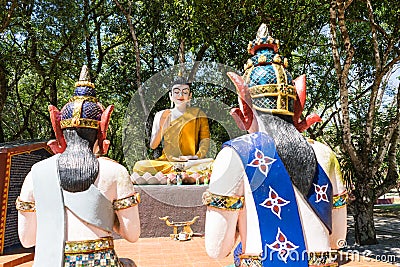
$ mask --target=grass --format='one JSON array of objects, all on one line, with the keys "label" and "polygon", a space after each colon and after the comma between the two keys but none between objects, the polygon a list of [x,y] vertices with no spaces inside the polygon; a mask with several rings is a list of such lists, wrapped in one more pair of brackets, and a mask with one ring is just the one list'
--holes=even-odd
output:
[{"label": "grass", "polygon": [[380,216],[392,217],[400,219],[400,204],[392,204],[388,205],[375,205],[374,208],[374,214]]}]

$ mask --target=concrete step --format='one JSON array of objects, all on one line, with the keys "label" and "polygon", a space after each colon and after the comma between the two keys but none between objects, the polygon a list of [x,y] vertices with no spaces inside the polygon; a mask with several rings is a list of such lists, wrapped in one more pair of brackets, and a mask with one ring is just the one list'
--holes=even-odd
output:
[{"label": "concrete step", "polygon": [[[19,254],[4,255],[0,257],[0,267],[7,267],[20,266],[20,265],[28,262],[32,262],[33,264],[34,254],[32,253],[17,253]],[[22,265],[25,266],[32,266],[30,265]]]},{"label": "concrete step", "polygon": [[17,267],[32,267],[33,265],[33,261],[30,261],[16,266]]}]

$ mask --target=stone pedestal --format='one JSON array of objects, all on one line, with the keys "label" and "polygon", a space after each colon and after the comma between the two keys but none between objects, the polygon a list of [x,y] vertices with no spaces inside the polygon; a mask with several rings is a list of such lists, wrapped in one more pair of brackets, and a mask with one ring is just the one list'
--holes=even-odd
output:
[{"label": "stone pedestal", "polygon": [[205,190],[208,189],[208,185],[144,185],[142,186],[135,186],[135,190],[141,194],[141,202],[139,205],[139,209],[141,225],[141,237],[164,237],[168,236],[172,233],[173,228],[166,225],[165,221],[159,219],[159,217],[169,216],[169,221],[174,222],[188,221],[192,220],[195,216],[199,216],[199,218],[191,227],[195,235],[197,234],[204,235],[206,207],[202,205],[202,195]]}]

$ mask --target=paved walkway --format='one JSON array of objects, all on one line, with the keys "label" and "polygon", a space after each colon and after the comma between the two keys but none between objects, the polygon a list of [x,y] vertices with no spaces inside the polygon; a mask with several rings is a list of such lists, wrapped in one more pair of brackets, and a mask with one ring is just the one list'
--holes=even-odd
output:
[{"label": "paved walkway", "polygon": [[[118,255],[122,258],[129,258],[135,261],[137,267],[182,267],[193,266],[222,267],[228,266],[232,264],[233,260],[231,255],[224,259],[220,260],[214,260],[209,258],[205,251],[204,237],[194,237],[189,241],[178,241],[172,240],[168,237],[159,237],[157,238],[140,238],[138,242],[134,243],[130,243],[121,239],[115,240],[115,247]],[[400,220],[395,218],[375,216],[375,221],[377,232],[377,237],[380,243],[376,245],[359,247],[354,244],[354,231],[352,218],[348,217],[349,229],[347,241],[348,246],[342,253],[342,262],[341,266],[348,267],[389,267],[400,266]],[[33,255],[28,253],[13,254],[15,255],[0,256],[0,267],[10,267],[14,266],[23,267],[32,267],[33,261]]]},{"label": "paved walkway", "polygon": [[357,256],[357,255],[366,256],[370,258],[375,260],[379,260],[392,263],[400,267],[400,219],[396,217],[383,217],[375,214],[374,219],[375,227],[376,229],[377,239],[379,243],[375,245],[371,245],[359,246],[355,244],[354,237],[354,224],[353,217],[349,215],[348,221],[347,248],[343,250],[346,251]]},{"label": "paved walkway", "polygon": [[[218,260],[210,259],[205,251],[204,238],[200,237],[195,237],[189,241],[178,241],[172,240],[168,237],[161,237],[157,238],[141,238],[137,243],[130,243],[122,239],[115,240],[115,248],[120,258],[129,258],[135,261],[136,265],[140,267],[187,267],[192,266],[223,267],[231,265],[233,262],[231,255],[224,259]],[[394,265],[388,263],[375,261],[375,258],[367,258],[357,254],[342,254],[342,262],[341,266],[348,267],[394,267]],[[14,266],[23,267],[32,267],[33,261],[31,260],[22,264],[20,260],[12,262],[11,259],[19,256],[32,257],[32,254],[16,254],[18,255],[0,256],[0,267],[10,267]]]}]

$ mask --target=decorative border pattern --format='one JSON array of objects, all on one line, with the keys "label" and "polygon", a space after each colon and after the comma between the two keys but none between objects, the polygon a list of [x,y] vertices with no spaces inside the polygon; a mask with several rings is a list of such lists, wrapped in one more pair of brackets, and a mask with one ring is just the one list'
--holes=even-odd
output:
[{"label": "decorative border pattern", "polygon": [[129,208],[135,206],[139,204],[141,200],[140,197],[140,195],[137,191],[134,195],[119,199],[113,201],[113,209],[115,210],[119,210]]},{"label": "decorative border pattern", "polygon": [[349,196],[347,191],[344,191],[344,192],[338,195],[334,195],[333,198],[333,209],[345,208],[348,203],[348,198]]},{"label": "decorative border pattern", "polygon": [[[338,252],[336,251],[329,251],[325,252],[309,252],[308,255],[308,265],[311,267],[337,267],[338,265],[339,264],[335,261],[338,259]],[[261,256],[258,256],[242,254],[240,256],[239,254],[240,263],[240,267],[262,267],[262,260]]]},{"label": "decorative border pattern", "polygon": [[66,255],[70,254],[89,253],[98,251],[102,251],[112,249],[114,248],[113,239],[112,237],[105,237],[93,240],[71,241],[66,241],[64,251]]},{"label": "decorative border pattern", "polygon": [[220,209],[229,210],[239,210],[243,208],[244,204],[244,197],[234,196],[227,196],[217,195],[212,193],[207,190],[203,194],[202,198],[202,202],[204,205]]},{"label": "decorative border pattern", "polygon": [[8,194],[10,178],[11,161],[11,157],[12,153],[8,152],[7,154],[5,170],[5,174],[4,179],[2,197],[1,209],[0,228],[0,252],[2,255],[3,251],[5,238],[5,229],[7,213]]},{"label": "decorative border pattern", "polygon": [[239,255],[240,263],[240,267],[260,267],[264,266],[262,264],[261,258],[260,256],[256,256],[243,254],[241,255]]},{"label": "decorative border pattern", "polygon": [[37,150],[44,149],[50,153],[50,154],[54,154],[48,146],[41,143],[37,143],[39,144],[34,144],[28,145],[28,149],[21,151],[15,148],[10,148],[10,152],[5,153],[6,163],[4,168],[0,168],[2,172],[4,170],[4,179],[2,180],[3,184],[0,187],[0,192],[2,189],[1,195],[0,201],[1,200],[0,235],[0,254],[3,253],[5,237],[5,229],[7,213],[8,194],[10,182],[10,176],[12,156],[15,156],[21,154],[30,153]]},{"label": "decorative border pattern", "polygon": [[99,121],[90,119],[82,118],[75,118],[74,116],[74,118],[62,120],[60,121],[61,129],[67,128],[70,127],[80,127],[98,129],[99,127]]},{"label": "decorative border pattern", "polygon": [[328,251],[324,252],[308,252],[308,261],[309,267],[335,267],[339,266],[337,261],[339,257],[337,256],[339,255],[337,251]]},{"label": "decorative border pattern", "polygon": [[16,205],[16,209],[23,212],[36,212],[35,202],[29,202],[20,200],[19,196],[16,200],[15,205]]},{"label": "decorative border pattern", "polygon": [[78,81],[75,83],[75,87],[81,87],[85,86],[93,88],[95,88],[95,85],[92,83],[88,81]]}]

